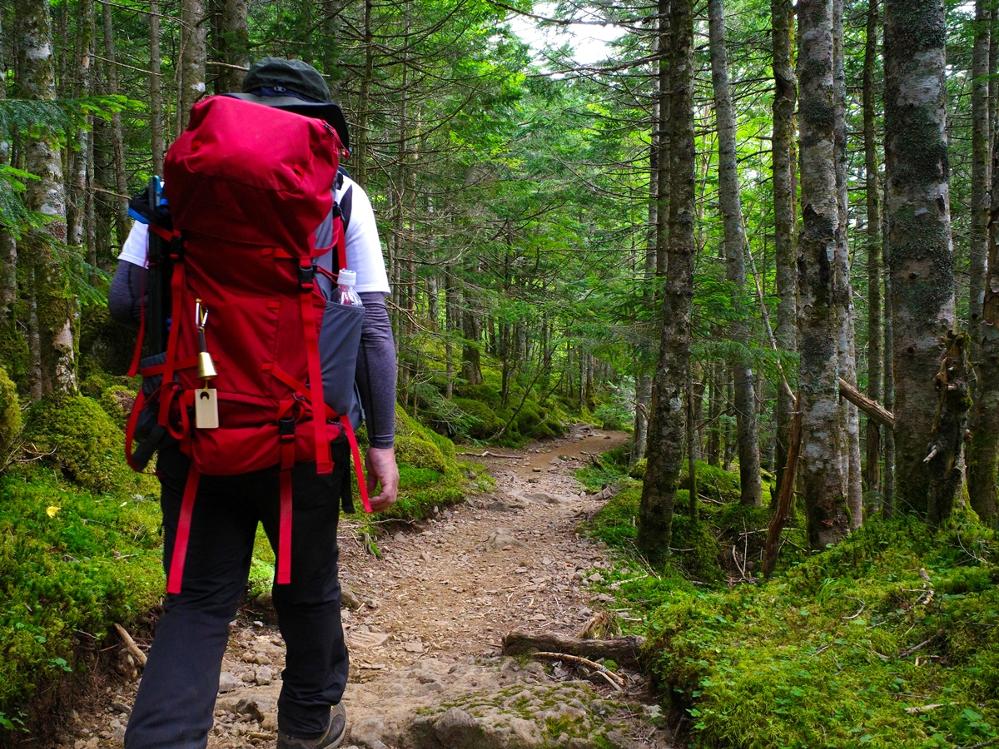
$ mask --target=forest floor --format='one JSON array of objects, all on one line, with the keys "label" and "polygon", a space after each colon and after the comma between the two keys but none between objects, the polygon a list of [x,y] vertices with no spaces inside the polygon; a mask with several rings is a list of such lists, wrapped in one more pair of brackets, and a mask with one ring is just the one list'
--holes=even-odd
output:
[{"label": "forest floor", "polygon": [[[513,630],[576,636],[610,598],[587,590],[611,564],[606,548],[577,533],[578,524],[601,507],[601,497],[584,493],[572,471],[627,438],[624,434],[576,426],[566,438],[537,443],[521,450],[492,450],[482,459],[496,479],[496,489],[412,526],[396,525],[377,540],[381,558],[371,555],[358,528],[346,520],[340,527],[341,577],[345,590],[344,625],[351,653],[351,676],[344,699],[350,731],[344,746],[365,749],[525,749],[548,747],[572,749],[665,749],[672,745],[644,678],[619,670],[626,680],[625,690],[614,690],[606,681],[590,682],[569,663],[501,656],[502,636]],[[275,710],[283,658],[282,640],[271,614],[250,603],[235,622],[223,666],[210,749],[274,746],[276,731]],[[104,686],[96,708],[76,717],[58,749],[100,749],[120,746],[137,680]]]}]

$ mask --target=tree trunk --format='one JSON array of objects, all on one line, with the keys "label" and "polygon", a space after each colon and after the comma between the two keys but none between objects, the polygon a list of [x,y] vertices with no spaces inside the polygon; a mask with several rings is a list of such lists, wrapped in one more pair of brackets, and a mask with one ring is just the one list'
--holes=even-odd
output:
[{"label": "tree trunk", "polygon": [[653,387],[647,470],[644,481],[638,520],[638,546],[652,562],[661,561],[668,554],[675,492],[683,456],[684,422],[682,410],[684,391],[689,374],[690,333],[694,246],[694,173],[695,159],[693,105],[693,17],[691,0],[673,0],[670,6],[669,29],[670,111],[670,209],[668,273],[664,299],[660,356]]},{"label": "tree trunk", "polygon": [[[72,246],[81,246],[84,242],[84,222],[86,214],[88,160],[89,150],[88,145],[92,122],[92,117],[87,115],[74,137],[75,142],[70,161],[71,169],[67,187],[67,243]],[[73,95],[78,99],[91,95],[92,84],[91,66],[93,50],[93,0],[80,0],[77,9],[77,37],[78,51]]]},{"label": "tree trunk", "polygon": [[999,183],[999,165],[995,162],[999,153],[999,145],[994,145],[992,169],[992,207],[989,224],[989,248],[987,281],[984,285],[983,314],[978,330],[978,360],[975,364],[977,379],[976,395],[969,425],[970,436],[967,458],[968,487],[971,506],[983,522],[995,528],[999,525],[999,508],[997,504],[997,452],[999,448]]},{"label": "tree trunk", "polygon": [[224,92],[241,91],[243,78],[249,66],[249,40],[247,22],[247,8],[248,0],[224,0],[222,19],[222,40],[223,62],[232,67],[223,67],[219,76],[219,84]]},{"label": "tree trunk", "polygon": [[[773,135],[772,148],[775,249],[777,294],[779,299],[775,335],[777,346],[784,352],[795,352],[797,347],[796,323],[797,301],[796,257],[794,231],[793,140],[797,81],[791,62],[791,48],[793,9],[791,0],[772,0],[771,6],[773,35],[773,69],[775,81],[775,96],[773,106]],[[775,418],[777,431],[775,453],[777,490],[779,496],[789,444],[789,434],[794,406],[793,399],[784,388],[778,388]]]},{"label": "tree trunk", "polygon": [[[838,352],[840,375],[852,384],[856,382],[856,351],[848,237],[849,213],[847,166],[846,99],[846,88],[843,45],[843,0],[833,0],[833,38],[836,138],[836,177],[839,224],[836,258],[836,290],[839,324]],[[845,399],[840,399],[840,408],[843,425],[843,464],[844,484],[850,515],[850,528],[857,529],[863,524],[863,514],[859,414],[856,406]]]},{"label": "tree trunk", "polygon": [[[113,112],[111,119],[111,139],[116,196],[113,198],[117,245],[123,243],[130,229],[130,223],[127,213],[127,198],[128,190],[125,166],[125,148],[121,113]],[[113,33],[111,7],[108,2],[103,2],[103,30],[105,54],[108,61],[107,68],[107,93],[116,95],[120,92],[117,72],[116,55]]]},{"label": "tree trunk", "polygon": [[180,130],[186,129],[191,107],[206,91],[205,71],[207,35],[207,27],[204,0],[182,0],[181,5],[182,46],[181,59],[181,68],[182,78],[180,94],[179,111]]},{"label": "tree trunk", "polygon": [[845,537],[849,530],[841,461],[842,438],[838,402],[838,342],[840,326],[837,314],[835,260],[840,229],[836,177],[835,98],[833,44],[833,0],[800,0],[798,4],[800,71],[800,146],[801,198],[803,225],[799,239],[798,262],[800,302],[799,315],[800,383],[803,443],[801,473],[807,514],[809,543],[818,550]]},{"label": "tree trunk", "polygon": [[[25,149],[25,169],[38,178],[28,181],[26,200],[28,207],[50,219],[42,226],[24,234],[22,255],[33,259],[34,275],[34,293],[37,305],[40,384],[43,393],[74,392],[76,388],[74,323],[77,310],[76,298],[70,293],[52,243],[62,244],[66,242],[65,195],[61,159],[54,143],[40,135],[29,140]],[[48,3],[20,0],[16,6],[15,19],[19,53],[17,82],[17,95],[22,98],[49,101],[56,99],[51,23]]]},{"label": "tree trunk", "polygon": [[[954,499],[943,476],[946,466],[934,461],[925,462],[933,433],[937,407],[934,376],[945,349],[944,336],[953,328],[955,311],[953,258],[951,242],[949,199],[949,169],[947,149],[945,59],[946,25],[942,0],[885,0],[886,170],[888,185],[887,208],[895,387],[896,507],[935,519],[949,514]],[[943,487],[943,494],[933,495],[927,487]]]},{"label": "tree trunk", "polygon": [[150,70],[149,85],[150,107],[150,132],[153,169],[153,175],[163,175],[163,161],[165,149],[164,128],[163,93],[161,71],[161,55],[160,50],[161,38],[159,8],[159,0],[150,0],[149,22],[150,36]]},{"label": "tree trunk", "polygon": [[743,505],[756,506],[761,505],[760,465],[753,373],[748,356],[749,335],[748,312],[744,305],[746,276],[744,256],[746,247],[737,163],[736,142],[736,119],[731,100],[724,22],[724,0],[709,0],[710,53],[719,147],[719,205],[723,217],[726,276],[731,285],[736,320],[730,325],[731,337],[742,349],[731,364],[734,391],[740,476],[740,498]]},{"label": "tree trunk", "polygon": [[[12,321],[14,308],[17,298],[17,245],[13,236],[0,225],[0,329],[5,329],[8,323]],[[7,85],[6,75],[8,68],[5,45],[0,42],[0,102],[6,99]],[[12,145],[10,141],[0,139],[0,167],[11,163]],[[4,14],[0,13],[0,40],[4,39],[2,27]]]},{"label": "tree trunk", "polygon": [[985,291],[986,262],[989,249],[989,154],[991,133],[989,114],[989,56],[991,16],[989,7],[994,0],[975,0],[974,40],[972,62],[972,112],[971,215],[969,301],[969,316],[968,331],[971,343],[970,354],[972,361],[977,363],[979,356],[979,336],[978,329],[982,316],[982,308]]},{"label": "tree trunk", "polygon": [[[886,303],[884,307],[883,369],[884,375],[884,404],[887,410],[894,412],[894,360],[893,351],[894,329],[890,303]],[[884,439],[884,490],[883,509],[886,517],[892,517],[894,510],[895,482],[895,453],[894,430],[885,430]],[[889,250],[887,222],[882,220],[882,267],[889,267],[888,255]],[[884,290],[883,298],[890,301],[892,297],[890,273],[883,273]],[[883,186],[882,204],[887,203],[887,184]]]},{"label": "tree trunk", "polygon": [[[863,75],[863,117],[865,157],[867,220],[866,235],[867,240],[868,346],[867,351],[868,395],[875,402],[882,401],[882,306],[881,287],[882,233],[877,148],[875,87],[875,68],[878,57],[877,43],[879,14],[878,0],[869,0]],[[875,420],[867,420],[865,481],[868,491],[877,494],[881,492],[880,471],[880,428]]]}]

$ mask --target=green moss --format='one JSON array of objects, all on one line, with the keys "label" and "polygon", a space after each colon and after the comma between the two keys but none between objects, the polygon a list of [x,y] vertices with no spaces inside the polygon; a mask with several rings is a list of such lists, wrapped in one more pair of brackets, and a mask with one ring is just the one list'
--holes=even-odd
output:
[{"label": "green moss", "polygon": [[136,392],[134,388],[122,385],[112,385],[101,392],[99,400],[99,404],[104,410],[120,427],[124,428],[135,400]]},{"label": "green moss", "polygon": [[45,462],[58,467],[66,476],[87,489],[100,492],[109,491],[134,484],[134,480],[124,460],[121,429],[94,399],[83,396],[64,395],[46,398],[32,406],[28,413],[24,435],[25,441],[31,444],[37,452],[45,456]]},{"label": "green moss", "polygon": [[901,747],[989,744],[999,738],[999,572],[996,561],[999,548],[992,533],[967,517],[960,517],[935,534],[917,521],[873,522],[842,543],[763,585],[716,591],[671,591],[650,618],[646,653],[653,673],[669,702],[690,715],[693,745],[728,746],[837,747],[870,746]]},{"label": "green moss", "polygon": [[15,384],[9,377],[5,369],[0,365],[0,466],[4,463],[5,458],[21,430],[21,416],[18,396]]},{"label": "green moss", "polygon": [[[67,677],[67,671],[85,672],[88,652],[95,650],[114,621],[134,630],[135,622],[159,601],[163,584],[159,532],[159,505],[151,496],[124,494],[93,494],[66,484],[54,470],[32,463],[16,467],[0,479],[0,595],[0,687],[0,715],[23,718],[31,725],[31,700]],[[0,744],[6,744],[0,728]]]},{"label": "green moss", "polygon": [[454,404],[470,417],[470,424],[467,435],[475,439],[488,439],[496,434],[503,425],[496,413],[487,403],[469,398],[460,397],[454,399]]},{"label": "green moss", "polygon": [[443,474],[447,469],[446,461],[440,449],[432,442],[412,436],[398,436],[395,443],[397,462],[401,464],[405,464],[420,468],[432,469]]}]

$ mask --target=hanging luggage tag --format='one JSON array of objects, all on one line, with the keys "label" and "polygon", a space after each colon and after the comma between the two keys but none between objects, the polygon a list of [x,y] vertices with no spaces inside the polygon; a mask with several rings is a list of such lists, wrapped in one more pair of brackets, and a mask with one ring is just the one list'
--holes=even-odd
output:
[{"label": "hanging luggage tag", "polygon": [[200,389],[195,390],[195,426],[199,429],[214,429],[219,427],[217,389],[205,387]]},{"label": "hanging luggage tag", "polygon": [[205,327],[208,317],[208,310],[203,305],[201,299],[197,299],[195,309],[196,326],[199,334],[199,377],[203,379],[204,384],[203,388],[195,390],[195,427],[199,429],[215,429],[219,427],[217,390],[209,387],[209,381],[217,376],[210,354],[207,350],[205,334]]}]

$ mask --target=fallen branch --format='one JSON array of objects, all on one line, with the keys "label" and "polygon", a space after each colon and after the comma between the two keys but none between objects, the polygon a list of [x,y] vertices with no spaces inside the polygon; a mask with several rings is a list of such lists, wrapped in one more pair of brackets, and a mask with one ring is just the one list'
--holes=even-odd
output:
[{"label": "fallen branch", "polygon": [[118,623],[114,623],[114,627],[121,639],[126,649],[134,658],[139,666],[144,668],[147,661],[147,656],[138,646],[128,632]]},{"label": "fallen branch", "polygon": [[523,456],[494,453],[488,450],[481,453],[469,452],[460,452],[459,455],[484,458],[485,457],[491,457],[509,459],[519,459]]},{"label": "fallen branch", "polygon": [[787,458],[776,509],[768,527],[768,532],[764,548],[763,569],[764,576],[769,577],[773,571],[780,545],[779,543],[782,532],[790,516],[794,497],[794,488],[801,443],[801,412],[796,398],[794,415],[791,422]]},{"label": "fallen branch", "polygon": [[604,666],[592,660],[582,657],[563,653],[551,652],[536,652],[531,654],[531,657],[539,659],[564,661],[578,665],[583,665],[591,669],[605,678],[613,687],[619,691],[623,690],[625,683],[623,677],[611,671]]},{"label": "fallen branch", "polygon": [[506,655],[529,655],[535,652],[558,652],[595,660],[610,659],[623,666],[635,668],[639,668],[639,651],[645,639],[637,636],[603,639],[580,639],[549,634],[537,635],[515,631],[507,634],[503,639],[502,652]]},{"label": "fallen branch", "polygon": [[894,415],[880,404],[861,393],[856,387],[844,379],[839,377],[839,391],[841,396],[880,424],[890,429],[894,429]]}]

